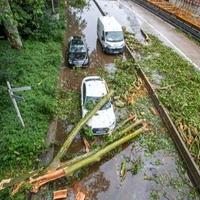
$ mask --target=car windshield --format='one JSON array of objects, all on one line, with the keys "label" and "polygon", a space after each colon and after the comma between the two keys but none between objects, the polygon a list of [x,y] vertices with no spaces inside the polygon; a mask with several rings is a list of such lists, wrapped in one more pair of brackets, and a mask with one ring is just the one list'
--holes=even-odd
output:
[{"label": "car windshield", "polygon": [[[85,101],[84,105],[87,110],[92,110],[97,103],[101,100],[101,97],[91,97],[87,96],[85,100]],[[105,104],[104,105],[100,110],[105,110],[110,108],[111,106],[111,100],[110,100]]]},{"label": "car windshield", "polygon": [[70,48],[69,52],[72,53],[85,53],[86,51],[85,47],[82,45],[71,45]]},{"label": "car windshield", "polygon": [[123,41],[124,37],[123,39],[123,33],[120,31],[115,31],[113,32],[105,32],[105,37],[107,41],[112,42],[118,42]]},{"label": "car windshield", "polygon": [[85,53],[86,51],[86,49],[82,40],[78,39],[72,39],[69,51],[71,53]]}]

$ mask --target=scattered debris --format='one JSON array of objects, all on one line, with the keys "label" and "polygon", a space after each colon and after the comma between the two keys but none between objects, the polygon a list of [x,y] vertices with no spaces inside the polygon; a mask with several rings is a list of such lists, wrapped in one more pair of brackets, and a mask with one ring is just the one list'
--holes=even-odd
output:
[{"label": "scattered debris", "polygon": [[78,192],[76,196],[76,200],[84,200],[85,198],[85,194],[82,192]]},{"label": "scattered debris", "polygon": [[140,113],[142,116],[145,115],[145,112],[140,112]]},{"label": "scattered debris", "polygon": [[120,175],[122,181],[125,177],[126,173],[126,160],[124,159],[121,164]]},{"label": "scattered debris", "polygon": [[23,180],[22,182],[16,185],[13,189],[11,194],[12,196],[16,194],[24,183],[25,183]]},{"label": "scattered debris", "polygon": [[[95,151],[88,153],[87,152],[87,156],[83,155],[81,155],[81,159],[76,158],[76,161],[67,161],[67,163],[60,163],[60,159],[59,161],[59,165],[54,165],[54,169],[51,169],[51,171],[48,171],[48,167],[45,169],[40,169],[27,175],[22,176],[21,178],[2,180],[0,183],[0,189],[4,189],[6,187],[10,187],[17,184],[23,182],[21,181],[25,181],[32,186],[32,187],[31,191],[35,193],[38,192],[39,188],[45,184],[49,182],[53,181],[65,176],[70,176],[76,171],[92,163],[100,161],[105,155],[117,147],[131,140],[137,136],[141,133],[147,131],[147,128],[143,126],[143,123],[141,123],[145,120],[139,120],[131,124],[115,134],[113,134],[116,138],[110,144],[109,142],[105,144],[99,149]],[[125,173],[125,162],[122,166],[121,174],[124,175]],[[143,127],[141,127],[135,130],[135,127],[139,125]],[[70,137],[68,137],[65,142],[68,141]],[[128,135],[125,133],[129,133]],[[9,183],[9,185],[6,184]],[[115,136],[117,135],[118,137]]]},{"label": "scattered debris", "polygon": [[132,165],[130,170],[132,174],[132,175],[136,175],[142,167],[142,164],[141,157],[138,158],[134,161],[132,161]]},{"label": "scattered debris", "polygon": [[158,114],[154,107],[150,107],[150,110],[153,115],[158,115]]},{"label": "scattered debris", "polygon": [[63,189],[65,190],[60,190],[53,192],[53,200],[62,199],[66,198],[67,196],[67,189]]},{"label": "scattered debris", "polygon": [[90,150],[90,145],[86,138],[84,136],[83,138],[83,142],[85,146],[85,151],[88,153]]},{"label": "scattered debris", "polygon": [[147,96],[147,92],[143,82],[141,79],[142,78],[138,78],[136,82],[133,84],[132,85],[127,92],[125,96],[125,100],[126,100],[128,104],[134,104],[138,98],[145,96]]},{"label": "scattered debris", "polygon": [[122,101],[120,100],[116,100],[118,101],[115,101],[115,106],[120,107],[118,108],[123,108],[125,105],[126,104]]}]

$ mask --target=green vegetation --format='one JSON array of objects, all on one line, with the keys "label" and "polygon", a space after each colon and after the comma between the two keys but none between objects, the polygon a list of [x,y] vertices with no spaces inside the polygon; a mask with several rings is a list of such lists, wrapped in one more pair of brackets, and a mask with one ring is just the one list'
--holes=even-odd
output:
[{"label": "green vegetation", "polygon": [[132,161],[132,165],[130,170],[132,175],[136,175],[140,170],[142,168],[142,164],[141,157],[138,158],[134,161]]},{"label": "green vegetation", "polygon": [[76,91],[69,90],[67,91],[60,89],[57,96],[57,103],[56,116],[61,119],[65,120],[70,124],[76,124],[81,118],[80,101],[80,93]]},{"label": "green vegetation", "polygon": [[[199,88],[200,82],[200,73],[196,71],[192,65],[182,58],[176,53],[171,49],[165,46],[155,37],[151,36],[151,44],[144,46],[140,45],[138,51],[142,57],[138,62],[142,68],[146,73],[155,85],[161,101],[169,111],[180,133],[188,148],[198,164],[200,165],[200,151],[199,147],[200,141],[200,136],[198,132],[200,131],[200,92]],[[128,33],[127,38],[128,45],[134,46],[135,40],[132,40]]]},{"label": "green vegetation", "polygon": [[96,99],[89,99],[85,104],[85,108],[89,111],[90,111],[94,108],[97,103],[98,102],[94,100]]},{"label": "green vegetation", "polygon": [[69,0],[68,2],[70,6],[76,7],[79,8],[83,8],[86,4],[86,0]]},{"label": "green vegetation", "polygon": [[[57,88],[59,65],[60,67],[62,53],[61,48],[61,42],[63,37],[64,25],[62,12],[60,21],[56,21],[46,15],[45,13],[41,14],[36,28],[31,29],[31,32],[25,34],[23,31],[27,31],[28,27],[25,28],[27,22],[24,21],[23,17],[24,11],[20,14],[13,8],[15,15],[18,19],[19,28],[24,30],[20,33],[24,36],[23,47],[20,51],[11,48],[8,41],[0,41],[0,59],[1,63],[0,70],[0,97],[1,95],[0,108],[1,112],[0,119],[0,143],[1,147],[0,154],[0,160],[1,164],[0,169],[0,179],[4,179],[8,177],[19,176],[23,173],[31,170],[37,167],[39,161],[38,156],[45,147],[44,140],[48,130],[49,122],[58,114],[57,105]],[[10,81],[13,87],[31,86],[33,90],[15,93],[17,95],[22,96],[26,101],[20,100],[18,102],[19,108],[25,123],[25,128],[22,128],[17,116],[14,108],[7,91],[6,81]],[[24,194],[20,193],[13,197],[8,197],[8,190],[3,190],[0,195],[0,199],[25,199]],[[13,1],[13,5],[21,2]],[[17,8],[22,11],[26,6],[22,8]],[[34,6],[38,6],[33,1]],[[31,8],[34,13],[36,11]],[[27,191],[27,188],[22,189]],[[43,2],[41,0],[38,4]],[[22,20],[21,25],[19,21]],[[31,15],[26,17],[32,17]],[[23,2],[25,4],[28,2]]]},{"label": "green vegetation", "polygon": [[[61,56],[60,43],[52,41],[44,43],[29,40],[24,42],[24,48],[20,51],[11,49],[7,41],[0,41],[0,59],[2,64],[0,68],[1,74],[0,80],[1,84],[0,90],[1,96],[0,106],[1,110],[0,127],[1,127],[0,134],[0,143],[1,147],[0,156],[0,160],[1,164],[0,169],[0,179],[4,179],[6,175],[13,176],[19,175],[24,171],[33,169],[38,162],[38,155],[44,147],[44,139],[48,129],[49,121],[54,117],[56,108],[56,90],[58,71],[61,60]],[[19,101],[18,104],[26,127],[22,128],[19,122],[6,87],[6,80],[9,80],[14,87],[18,87],[28,85],[32,87],[32,90],[22,92],[18,94],[24,97],[25,101]]]},{"label": "green vegetation", "polygon": [[[17,169],[19,173],[20,170],[33,167],[33,163],[37,163],[37,157],[44,145],[43,140],[46,133],[47,133],[49,121],[53,118],[56,106],[55,92],[58,74],[58,68],[60,64],[61,58],[60,43],[53,42],[53,41],[46,43],[27,41],[24,44],[24,49],[20,51],[15,50],[10,48],[8,42],[4,41],[1,41],[0,50],[0,59],[3,64],[0,69],[1,71],[1,100],[0,104],[1,110],[0,127],[1,125],[0,136],[0,143],[1,147],[0,160],[1,164],[0,177],[5,174],[8,170],[11,172]],[[9,80],[11,84],[15,87],[28,85],[32,87],[32,91],[25,91],[18,94],[22,95],[26,100],[18,102],[21,113],[25,122],[25,128],[23,129],[20,124],[7,91],[6,80]]]},{"label": "green vegetation", "polygon": [[136,75],[135,71],[133,67],[134,66],[134,62],[131,60],[129,60],[125,62],[120,59],[116,59],[115,61],[116,67],[117,65],[117,70],[113,77],[109,77],[109,79],[108,81],[110,85],[112,84],[111,88],[112,87],[115,91],[117,96],[122,95],[124,95],[127,90],[135,83],[136,79]]}]

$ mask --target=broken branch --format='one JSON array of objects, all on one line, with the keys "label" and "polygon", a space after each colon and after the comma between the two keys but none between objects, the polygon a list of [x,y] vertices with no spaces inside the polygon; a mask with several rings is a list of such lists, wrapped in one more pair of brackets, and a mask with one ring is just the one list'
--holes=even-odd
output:
[{"label": "broken branch", "polygon": [[99,101],[92,110],[85,115],[78,123],[73,129],[66,140],[57,154],[50,165],[49,164],[49,169],[57,168],[54,166],[58,166],[58,164],[64,155],[67,151],[73,140],[78,133],[81,129],[95,113],[107,102],[114,93],[113,89],[112,91],[111,89],[110,92]]},{"label": "broken branch", "polygon": [[74,164],[67,166],[62,169],[57,170],[52,172],[50,172],[47,174],[37,178],[38,179],[33,179],[29,182],[31,183],[33,187],[32,191],[35,192],[37,192],[40,187],[45,184],[51,181],[53,181],[60,178],[64,176],[68,176],[72,174],[79,169],[84,167],[95,162],[96,162],[100,161],[103,156],[117,147],[123,144],[137,136],[142,132],[147,130],[145,129],[147,128],[143,127],[128,135],[127,135],[111,144],[98,151],[98,152],[92,155],[85,159],[79,161]]}]

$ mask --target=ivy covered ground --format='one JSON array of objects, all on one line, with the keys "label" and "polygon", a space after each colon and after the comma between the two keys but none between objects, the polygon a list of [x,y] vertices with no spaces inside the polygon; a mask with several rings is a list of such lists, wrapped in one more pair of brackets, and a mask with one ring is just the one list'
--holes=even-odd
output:
[{"label": "ivy covered ground", "polygon": [[[0,71],[0,97],[1,95],[0,108],[1,112],[0,119],[0,147],[1,145],[0,154],[0,179],[11,176],[16,176],[27,170],[31,170],[38,164],[38,156],[44,147],[44,140],[46,133],[47,135],[49,121],[54,117],[56,105],[56,87],[58,79],[58,72],[61,61],[61,47],[60,42],[49,41],[45,43],[36,41],[26,40],[28,41],[24,41],[24,48],[19,51],[12,49],[7,41],[0,41],[0,58],[1,62]],[[25,123],[25,128],[22,127],[18,119],[12,103],[8,94],[6,83],[7,79],[14,87],[27,86],[31,86],[33,90],[17,93],[17,95],[22,95],[26,101],[19,100],[18,103],[21,113]]]}]

